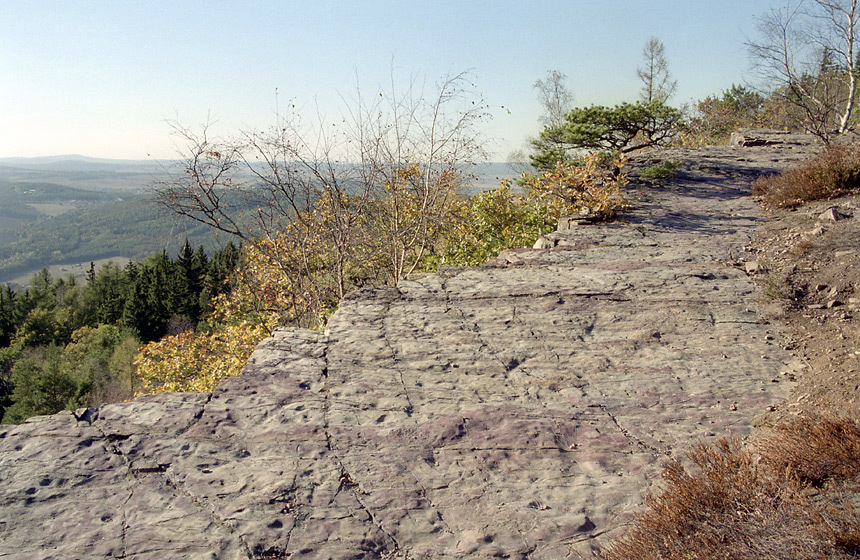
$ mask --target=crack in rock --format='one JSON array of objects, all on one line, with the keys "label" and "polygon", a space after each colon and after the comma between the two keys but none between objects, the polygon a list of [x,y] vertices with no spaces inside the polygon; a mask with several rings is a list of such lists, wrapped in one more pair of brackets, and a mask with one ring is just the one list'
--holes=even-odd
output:
[{"label": "crack in rock", "polygon": [[[698,151],[670,151],[665,158],[694,160],[677,179],[659,187],[635,185],[641,199],[621,223],[579,226],[553,233],[546,249],[513,250],[482,267],[442,269],[438,274],[407,278],[398,288],[361,289],[344,298],[324,333],[281,328],[257,347],[241,375],[224,380],[212,395],[157,395],[0,427],[0,557],[34,560],[46,557],[267,558],[377,558],[417,560],[506,557],[533,560],[582,556],[619,534],[657,482],[662,458],[695,442],[732,431],[744,436],[756,415],[784,397],[788,383],[770,383],[791,356],[765,339],[754,311],[756,294],[743,271],[724,266],[750,240],[758,214],[748,195],[749,172],[790,160],[775,147],[756,148],[767,161],[737,163],[738,149],[716,147]],[[708,154],[707,165],[726,172],[717,179],[694,168]]]}]

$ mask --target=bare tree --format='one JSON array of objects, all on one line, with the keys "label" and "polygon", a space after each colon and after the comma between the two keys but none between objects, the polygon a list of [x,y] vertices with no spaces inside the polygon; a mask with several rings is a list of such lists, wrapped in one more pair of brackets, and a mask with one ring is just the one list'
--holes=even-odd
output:
[{"label": "bare tree", "polygon": [[572,93],[567,87],[565,83],[567,76],[557,70],[548,70],[544,79],[538,79],[532,87],[538,91],[539,100],[544,110],[544,114],[540,118],[540,122],[547,127],[556,127],[563,124],[565,114],[571,110],[574,97]]},{"label": "bare tree", "polygon": [[641,94],[641,99],[646,103],[657,101],[665,104],[674,93],[678,83],[672,79],[665,56],[665,47],[657,38],[652,36],[645,45],[642,52],[644,60],[644,65],[637,69],[637,75],[643,83]]},{"label": "bare tree", "polygon": [[771,86],[777,96],[797,113],[796,119],[803,128],[828,142],[834,132],[844,133],[850,125],[857,85],[857,56],[858,24],[860,20],[860,0],[799,0],[779,9],[775,9],[757,19],[758,41],[749,41],[747,45],[756,71],[765,84]]},{"label": "bare tree", "polygon": [[478,123],[486,116],[482,100],[472,92],[466,73],[444,78],[427,96],[413,79],[402,94],[393,85],[368,97],[358,92],[356,99],[348,104],[341,119],[332,124],[321,118],[309,126],[295,113],[282,117],[272,130],[248,132],[227,140],[210,139],[206,125],[199,133],[177,125],[176,132],[184,146],[182,171],[156,188],[157,199],[171,210],[236,236],[273,261],[292,294],[288,320],[307,324],[317,319],[355,286],[386,281],[395,284],[426,256],[446,220],[471,165],[483,157],[478,136]]}]

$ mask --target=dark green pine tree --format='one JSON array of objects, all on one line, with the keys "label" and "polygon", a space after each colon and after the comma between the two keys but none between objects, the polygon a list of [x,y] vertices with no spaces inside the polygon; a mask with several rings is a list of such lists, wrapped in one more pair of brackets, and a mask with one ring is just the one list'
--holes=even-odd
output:
[{"label": "dark green pine tree", "polygon": [[201,316],[207,316],[213,309],[212,302],[216,296],[222,293],[228,293],[230,289],[229,279],[240,263],[242,249],[231,241],[215,253],[208,262],[203,280],[201,298]]},{"label": "dark green pine tree", "polygon": [[195,323],[205,318],[206,313],[204,309],[204,293],[206,289],[206,281],[209,264],[209,259],[202,245],[195,251],[192,261],[192,273],[194,280],[193,287],[196,295],[197,317],[194,319]]},{"label": "dark green pine tree", "polygon": [[125,303],[130,287],[129,274],[111,261],[100,268],[98,272],[94,274],[83,288],[83,313],[86,318],[85,323],[94,327],[104,324],[116,324],[122,319]]},{"label": "dark green pine tree", "polygon": [[18,301],[18,292],[7,285],[2,285],[0,288],[0,347],[5,347],[9,346],[14,335],[21,320],[21,316]]},{"label": "dark green pine tree", "polygon": [[170,269],[172,265],[167,254],[163,252],[147,259],[143,264],[138,267],[138,273],[130,288],[125,304],[121,323],[125,327],[134,330],[142,341],[147,342],[159,339],[164,335],[167,324],[172,314],[170,306]]},{"label": "dark green pine tree", "polygon": [[170,290],[171,300],[171,309],[173,314],[179,316],[187,318],[192,324],[196,324],[200,319],[201,312],[200,301],[200,293],[202,289],[203,276],[204,272],[194,251],[186,238],[184,246],[173,266]]},{"label": "dark green pine tree", "polygon": [[57,303],[53,280],[48,270],[44,268],[32,276],[31,281],[31,285],[25,290],[22,305],[24,315],[35,308],[40,308],[44,310],[53,310]]}]

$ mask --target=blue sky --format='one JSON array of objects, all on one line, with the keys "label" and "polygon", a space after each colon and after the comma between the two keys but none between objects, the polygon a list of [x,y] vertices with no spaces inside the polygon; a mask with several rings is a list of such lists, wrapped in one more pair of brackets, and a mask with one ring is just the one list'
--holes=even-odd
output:
[{"label": "blue sky", "polygon": [[651,35],[663,41],[671,72],[679,83],[673,104],[689,103],[744,81],[749,72],[744,39],[755,35],[753,17],[784,4],[785,0],[743,0],[395,1],[372,0],[341,2],[319,0],[169,1],[3,0],[0,9],[0,157],[78,154],[96,157],[143,159],[172,157],[176,154],[168,120],[194,126],[214,115],[217,132],[228,134],[241,130],[264,129],[273,123],[276,106],[293,99],[300,108],[334,117],[342,112],[343,98],[353,96],[357,78],[363,90],[372,90],[398,76],[420,75],[431,83],[446,74],[470,70],[475,86],[492,109],[493,119],[484,130],[494,159],[503,161],[509,151],[522,147],[527,136],[537,134],[540,109],[532,84],[551,68],[565,72],[577,105],[606,104],[637,100],[640,85],[635,71],[642,63],[642,48]]}]

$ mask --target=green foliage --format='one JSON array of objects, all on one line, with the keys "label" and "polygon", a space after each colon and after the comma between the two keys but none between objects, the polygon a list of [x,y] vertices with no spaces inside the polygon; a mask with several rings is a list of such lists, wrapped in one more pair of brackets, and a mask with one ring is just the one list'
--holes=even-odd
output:
[{"label": "green foliage", "polygon": [[565,122],[561,126],[545,128],[532,144],[535,153],[531,157],[532,165],[537,169],[543,171],[551,169],[557,161],[567,161],[569,150],[588,150],[628,152],[638,149],[669,144],[676,135],[681,119],[681,112],[660,101],[647,102],[623,103],[612,108],[601,106],[574,109],[565,116]]},{"label": "green foliage", "polygon": [[19,293],[9,286],[0,286],[0,348],[4,347],[9,345],[21,320],[21,311],[19,305]]},{"label": "green foliage", "polygon": [[74,397],[69,405],[74,407],[95,406],[105,402],[113,402],[130,397],[133,393],[133,365],[134,353],[128,350],[138,348],[139,343],[136,336],[113,325],[101,325],[96,328],[83,326],[72,334],[70,343],[64,348],[62,358],[63,368],[72,375],[77,387]]},{"label": "green foliage", "polygon": [[731,88],[723,91],[721,96],[709,96],[695,104],[692,116],[683,128],[678,138],[680,145],[694,147],[713,144],[727,144],[732,131],[743,128],[778,125],[774,122],[773,101],[746,87],[733,84]]},{"label": "green foliage", "polygon": [[557,223],[557,218],[547,206],[536,204],[524,197],[513,193],[509,184],[504,184],[497,189],[480,193],[468,199],[458,213],[458,225],[449,232],[447,241],[440,255],[431,261],[427,269],[440,264],[464,266],[480,264],[495,256],[504,249],[531,246],[539,237],[548,233],[554,229]]},{"label": "green foliage", "polygon": [[12,365],[10,381],[13,388],[10,398],[11,404],[6,408],[3,418],[4,423],[18,423],[33,415],[52,414],[64,409],[71,410],[86,406],[96,406],[107,401],[111,402],[129,397],[132,393],[132,379],[130,375],[133,355],[128,352],[130,347],[136,348],[138,343],[135,337],[111,325],[103,325],[97,328],[83,327],[71,334],[69,343],[64,347],[53,344],[25,349]]},{"label": "green foliage", "polygon": [[170,294],[168,282],[172,274],[170,261],[166,254],[162,252],[149,258],[141,264],[139,272],[131,284],[126,298],[121,321],[122,325],[136,332],[142,340],[147,341],[155,340],[161,337],[164,333],[172,311],[169,306]]},{"label": "green foliage", "polygon": [[18,423],[29,417],[37,415],[52,414],[66,408],[72,401],[78,389],[73,377],[61,367],[58,347],[50,346],[43,350],[29,352],[15,363],[12,369],[11,382],[14,387],[11,397],[12,403],[4,412],[3,423]]},{"label": "green foliage", "polygon": [[99,324],[117,324],[121,319],[129,286],[134,277],[128,269],[124,271],[112,262],[108,262],[96,273],[92,267],[88,279],[82,290],[82,323],[90,325]]},{"label": "green foliage", "polygon": [[0,411],[6,422],[19,422],[34,414],[45,414],[129,398],[138,387],[134,363],[140,343],[139,334],[146,341],[161,338],[172,325],[191,327],[203,316],[203,306],[230,287],[225,281],[238,262],[240,248],[230,244],[210,259],[201,248],[194,252],[188,242],[175,260],[160,252],[137,264],[131,263],[123,269],[110,262],[97,271],[93,266],[83,286],[73,278],[53,278],[46,269],[36,273],[25,290],[0,287]]},{"label": "green foliage", "polygon": [[641,169],[638,173],[639,179],[653,183],[658,183],[667,180],[674,176],[677,170],[682,164],[683,162],[675,160],[668,160],[661,163]]},{"label": "green foliage", "polygon": [[508,183],[495,190],[483,192],[467,200],[457,217],[457,226],[450,230],[442,252],[434,264],[471,265],[483,263],[505,249],[529,247],[541,236],[553,231],[560,217],[566,215],[576,215],[597,221],[611,219],[616,213],[630,207],[621,192],[628,181],[623,173],[624,160],[618,157],[607,158],[605,154],[591,153],[577,162],[557,162],[553,169],[539,174],[524,174],[520,181],[525,194],[519,195],[513,193]]}]

